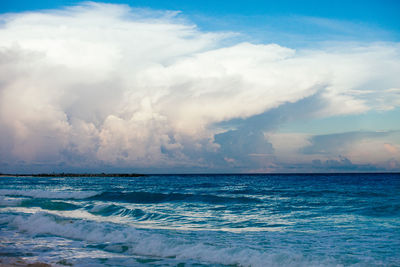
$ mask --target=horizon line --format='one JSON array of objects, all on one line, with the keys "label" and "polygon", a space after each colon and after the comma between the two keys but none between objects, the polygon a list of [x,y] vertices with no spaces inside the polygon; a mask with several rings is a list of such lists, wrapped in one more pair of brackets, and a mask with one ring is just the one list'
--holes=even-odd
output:
[{"label": "horizon line", "polygon": [[400,174],[400,171],[384,171],[374,172],[368,171],[364,172],[360,171],[354,172],[340,172],[334,171],[336,172],[283,172],[261,173],[263,172],[255,173],[252,172],[248,173],[208,173],[145,173],[111,172],[107,173],[103,172],[98,173],[96,172],[90,172],[86,173],[82,172],[76,173],[67,172],[63,172],[41,173],[0,173],[0,177],[131,177],[154,176],[165,175],[169,176],[178,175],[201,175],[199,176],[208,175],[334,175],[357,174]]}]

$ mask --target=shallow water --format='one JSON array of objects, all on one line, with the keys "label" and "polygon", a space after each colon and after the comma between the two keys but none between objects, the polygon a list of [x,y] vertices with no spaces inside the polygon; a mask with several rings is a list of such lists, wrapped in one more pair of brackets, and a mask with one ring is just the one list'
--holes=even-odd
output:
[{"label": "shallow water", "polygon": [[350,174],[314,175],[158,175],[143,177],[89,177],[48,178],[32,177],[0,177],[0,256],[20,256],[28,261],[41,261],[54,264],[84,266],[248,266],[400,266],[400,174]]}]

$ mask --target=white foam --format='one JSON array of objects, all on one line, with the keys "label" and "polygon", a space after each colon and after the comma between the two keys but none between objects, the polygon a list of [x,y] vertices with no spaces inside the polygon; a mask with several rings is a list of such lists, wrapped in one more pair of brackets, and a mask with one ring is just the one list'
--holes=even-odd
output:
[{"label": "white foam", "polygon": [[0,195],[0,206],[10,207],[14,207],[20,205],[23,200],[24,199],[16,198],[7,197]]},{"label": "white foam", "polygon": [[134,242],[139,240],[138,232],[135,228],[129,227],[123,231],[116,229],[114,224],[108,223],[101,223],[93,221],[81,220],[77,220],[55,216],[44,212],[39,212],[26,217],[20,216],[16,216],[11,222],[12,225],[17,227],[18,229],[35,235],[40,234],[50,234],[75,239],[84,240],[92,242],[104,243],[109,242],[113,243],[128,242]]},{"label": "white foam", "polygon": [[91,197],[101,193],[102,192],[90,191],[54,191],[36,190],[37,189],[30,190],[18,190],[0,189],[0,196],[23,196],[36,198],[57,199],[83,199]]},{"label": "white foam", "polygon": [[25,231],[32,235],[43,234],[47,234],[102,244],[108,244],[109,250],[115,252],[123,252],[117,248],[123,245],[129,248],[125,253],[137,255],[166,258],[173,258],[180,260],[198,261],[202,263],[260,267],[263,266],[340,266],[334,260],[321,262],[321,260],[311,260],[304,257],[291,251],[284,251],[278,252],[252,249],[243,244],[233,244],[224,247],[213,243],[218,243],[211,235],[209,242],[197,240],[186,240],[175,235],[167,235],[144,230],[140,230],[128,225],[122,225],[111,223],[101,223],[92,221],[67,219],[41,212],[28,216],[15,216],[10,222],[11,225],[21,231]]},{"label": "white foam", "polygon": [[97,212],[99,212],[109,207],[113,206],[113,204],[98,204],[94,206],[88,211],[96,213]]}]

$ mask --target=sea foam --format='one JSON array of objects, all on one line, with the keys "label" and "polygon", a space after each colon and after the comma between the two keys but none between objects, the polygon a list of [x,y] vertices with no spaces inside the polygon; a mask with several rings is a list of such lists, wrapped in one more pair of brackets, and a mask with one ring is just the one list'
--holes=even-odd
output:
[{"label": "sea foam", "polygon": [[21,204],[23,200],[24,199],[17,198],[13,198],[0,195],[0,208],[1,206],[10,207],[17,206]]},{"label": "sea foam", "polygon": [[35,198],[58,199],[83,199],[95,196],[98,194],[101,194],[101,192],[89,191],[51,191],[31,189],[29,190],[20,190],[4,189],[0,189],[0,196],[22,196]]},{"label": "sea foam", "polygon": [[322,264],[320,259],[314,261],[306,258],[301,255],[292,251],[270,252],[272,253],[249,248],[245,246],[230,245],[225,247],[219,246],[214,246],[212,243],[213,238],[211,233],[208,242],[200,241],[194,243],[179,236],[168,236],[159,232],[154,232],[147,230],[137,229],[131,226],[85,220],[76,220],[53,215],[44,212],[40,212],[29,216],[23,216],[19,215],[9,219],[9,224],[17,229],[28,233],[33,236],[47,234],[70,239],[81,240],[94,244],[104,244],[104,250],[113,252],[152,257],[169,258],[173,258],[177,260],[194,260],[204,264],[217,264],[260,267],[266,266],[340,266],[334,261],[326,258]]},{"label": "sea foam", "polygon": [[399,229],[400,225],[399,214],[400,201],[398,193],[400,178],[398,174],[369,175],[365,174],[333,175],[235,175],[151,176],[144,178],[90,178],[80,177],[72,179],[44,178],[30,179],[15,177],[0,180],[0,244],[0,252],[49,263],[55,265],[64,259],[75,266],[197,266],[295,266],[400,266],[400,257],[396,250],[400,246]]}]

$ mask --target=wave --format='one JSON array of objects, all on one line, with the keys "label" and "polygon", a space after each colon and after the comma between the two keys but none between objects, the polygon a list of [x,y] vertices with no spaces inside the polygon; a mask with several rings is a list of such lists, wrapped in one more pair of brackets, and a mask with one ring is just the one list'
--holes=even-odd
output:
[{"label": "wave", "polygon": [[213,240],[213,236],[209,235],[205,240],[200,238],[196,239],[190,239],[181,235],[175,234],[169,235],[154,231],[148,231],[137,229],[131,226],[117,224],[65,218],[41,212],[28,216],[17,215],[9,219],[9,225],[31,235],[51,235],[70,239],[86,241],[99,246],[106,251],[128,255],[155,257],[166,259],[174,259],[178,261],[196,261],[203,264],[218,264],[238,266],[330,266],[337,266],[338,262],[324,259],[324,263],[316,259],[310,259],[305,257],[301,254],[288,250],[281,249],[280,252],[274,251],[269,251],[251,248],[245,244],[239,244],[231,243],[228,245],[218,244],[218,239]]},{"label": "wave", "polygon": [[133,217],[139,219],[139,218],[143,218],[146,214],[147,213],[140,209],[131,209],[116,205],[112,204],[100,204],[94,206],[88,210],[91,213],[97,215],[106,216],[115,215],[113,216],[129,217]]},{"label": "wave", "polygon": [[0,195],[0,206],[11,207],[17,206],[21,204],[23,200],[18,198],[12,198]]},{"label": "wave", "polygon": [[259,203],[262,201],[256,198],[242,197],[234,197],[200,194],[193,194],[171,193],[160,193],[144,192],[141,191],[137,192],[105,192],[101,193],[89,198],[89,199],[96,200],[116,201],[132,203],[152,203],[173,202],[177,202],[181,201],[186,202],[201,202],[214,204],[235,203]]},{"label": "wave", "polygon": [[30,190],[16,190],[4,189],[0,189],[0,196],[17,196],[48,199],[84,199],[92,197],[100,193],[101,192],[91,191],[52,191],[32,189]]},{"label": "wave", "polygon": [[75,210],[81,208],[80,206],[71,203],[60,201],[54,201],[47,199],[29,199],[21,201],[20,206],[25,207],[39,207],[46,210],[62,210],[60,211],[67,210]]},{"label": "wave", "polygon": [[375,204],[374,202],[374,204],[368,207],[364,207],[356,208],[355,211],[356,212],[362,215],[374,218],[379,217],[387,217],[398,218],[400,215],[400,204],[390,203],[386,204],[380,203],[382,204]]}]

